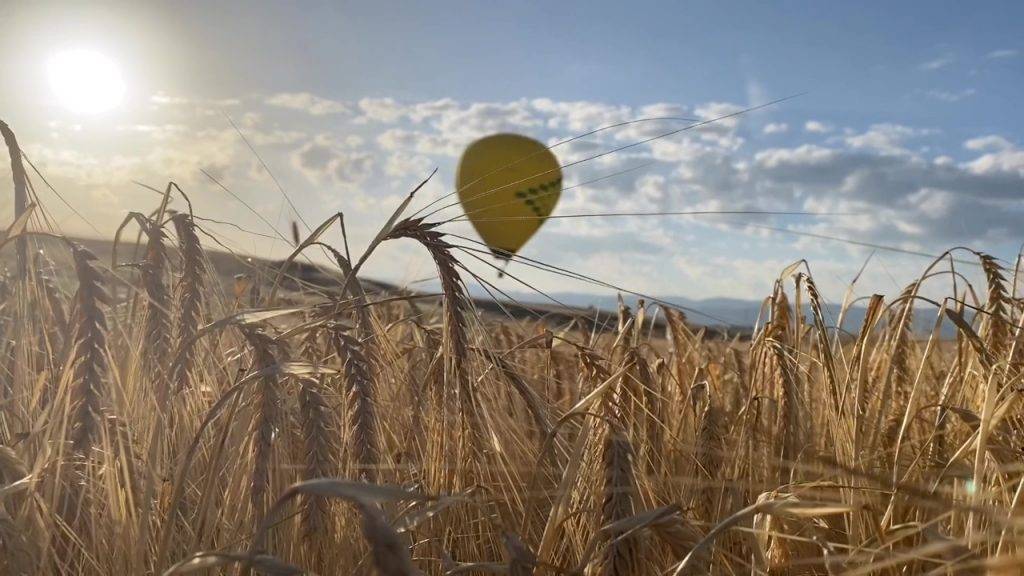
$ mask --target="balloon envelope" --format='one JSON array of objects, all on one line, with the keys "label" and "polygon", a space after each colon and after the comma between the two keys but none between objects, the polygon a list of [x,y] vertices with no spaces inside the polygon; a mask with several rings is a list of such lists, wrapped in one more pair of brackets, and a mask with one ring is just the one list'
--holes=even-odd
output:
[{"label": "balloon envelope", "polygon": [[507,259],[517,252],[536,232],[553,210],[560,196],[562,187],[562,173],[555,155],[538,141],[517,134],[497,134],[480,139],[468,146],[459,163],[456,186],[464,212],[482,239],[497,257]]}]

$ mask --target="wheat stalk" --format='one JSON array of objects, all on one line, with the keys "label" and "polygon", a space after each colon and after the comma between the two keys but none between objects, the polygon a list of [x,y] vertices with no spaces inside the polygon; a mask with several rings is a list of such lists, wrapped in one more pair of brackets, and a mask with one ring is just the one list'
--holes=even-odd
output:
[{"label": "wheat stalk", "polygon": [[355,464],[359,474],[368,481],[374,481],[379,463],[378,430],[374,384],[371,378],[372,370],[363,351],[363,343],[335,328],[331,333],[331,338],[338,355],[344,359],[344,374],[349,420],[347,426],[350,432]]},{"label": "wheat stalk", "polygon": [[97,260],[94,254],[80,245],[72,244],[72,253],[79,285],[75,300],[76,305],[74,358],[70,364],[73,368],[71,399],[72,404],[71,439],[74,450],[79,454],[88,455],[98,435],[106,391],[107,355],[107,321],[102,306],[109,302],[102,276],[93,263]]},{"label": "wheat stalk", "polygon": [[[250,483],[250,504],[256,518],[263,519],[269,502],[274,441],[279,432],[282,421],[279,380],[277,375],[270,371],[265,375],[260,377],[256,386],[255,417],[253,424],[252,460],[253,464]],[[276,342],[263,332],[247,329],[245,336],[253,351],[253,372],[266,371],[277,363],[278,359],[275,353]]]},{"label": "wheat stalk", "polygon": [[445,390],[439,391],[442,397],[447,397],[453,384],[462,425],[462,431],[475,458],[482,453],[485,436],[478,418],[480,411],[475,390],[468,371],[469,340],[467,335],[470,306],[463,283],[458,271],[458,262],[452,254],[453,246],[444,239],[444,234],[434,229],[436,224],[427,223],[420,218],[399,221],[384,238],[389,240],[405,238],[417,241],[428,251],[437,269],[443,295],[443,336],[441,353],[444,359],[444,376]]},{"label": "wheat stalk", "polygon": [[[324,397],[321,382],[314,378],[300,378],[299,401],[302,435],[305,456],[303,476],[305,480],[336,476],[336,449],[333,437],[336,431],[332,423],[332,413]],[[301,505],[300,517],[305,537],[319,550],[324,544],[328,529],[329,503],[323,499],[306,496]]]},{"label": "wheat stalk", "polygon": [[[608,525],[635,515],[634,503],[636,486],[632,447],[621,425],[613,421],[606,428],[602,454],[603,482],[603,494],[601,508],[601,525]],[[612,533],[610,537],[615,538],[605,548],[599,561],[598,573],[602,576],[630,576],[643,574],[642,565],[642,547],[637,534],[619,538],[622,534]]]},{"label": "wheat stalk", "polygon": [[171,380],[177,391],[191,388],[192,377],[195,359],[195,349],[191,344],[196,335],[202,320],[203,297],[206,272],[204,253],[191,216],[183,213],[177,213],[171,219],[175,227],[182,261],[181,272],[175,291],[175,296],[177,312],[175,336],[177,348],[182,350],[179,361],[174,364]]}]

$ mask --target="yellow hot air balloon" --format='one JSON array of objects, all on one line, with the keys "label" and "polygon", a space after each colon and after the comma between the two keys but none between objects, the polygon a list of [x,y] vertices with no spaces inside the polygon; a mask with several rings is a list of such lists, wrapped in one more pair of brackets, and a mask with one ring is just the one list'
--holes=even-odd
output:
[{"label": "yellow hot air balloon", "polygon": [[462,208],[479,235],[496,257],[507,260],[529,240],[552,212],[560,196],[562,188],[562,173],[555,155],[538,141],[516,134],[496,134],[479,139],[467,147],[459,163],[456,184]]}]

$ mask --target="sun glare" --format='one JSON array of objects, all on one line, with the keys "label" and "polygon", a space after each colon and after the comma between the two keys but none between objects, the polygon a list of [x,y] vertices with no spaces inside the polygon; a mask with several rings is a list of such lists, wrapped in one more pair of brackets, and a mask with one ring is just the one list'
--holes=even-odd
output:
[{"label": "sun glare", "polygon": [[120,71],[116,63],[102,54],[91,50],[77,49],[59,52],[49,59],[47,66],[49,81],[53,93],[60,105],[72,112],[82,114],[95,114],[107,111],[116,107],[122,102],[126,88]]}]

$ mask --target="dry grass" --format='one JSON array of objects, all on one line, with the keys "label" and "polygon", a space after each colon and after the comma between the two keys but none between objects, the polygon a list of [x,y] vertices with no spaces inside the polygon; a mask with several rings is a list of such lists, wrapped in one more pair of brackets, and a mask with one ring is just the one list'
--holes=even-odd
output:
[{"label": "dry grass", "polygon": [[[300,573],[385,575],[494,573],[623,576],[650,574],[870,574],[1019,573],[1024,567],[1022,431],[1020,337],[1024,311],[999,260],[976,253],[988,285],[977,291],[959,279],[944,302],[919,298],[920,282],[890,300],[874,297],[862,326],[829,327],[844,311],[826,309],[807,268],[795,266],[769,287],[764,320],[750,342],[707,340],[677,310],[622,306],[618,328],[595,333],[574,325],[505,320],[476,313],[468,299],[455,247],[431,223],[394,218],[355,266],[335,251],[342,273],[357,272],[378,242],[415,241],[434,259],[444,294],[440,306],[364,293],[352,277],[330,294],[278,290],[279,270],[255,272],[246,293],[223,294],[191,215],[169,212],[165,202],[149,216],[132,216],[140,228],[139,261],[110,270],[79,244],[45,244],[53,265],[40,256],[0,286],[0,574]],[[912,316],[935,318],[936,332],[922,339],[909,330]],[[668,334],[651,334],[649,316],[667,315]],[[957,326],[956,341],[938,340],[940,323]],[[935,265],[922,273],[922,282],[945,282]],[[75,276],[58,279],[52,270],[72,263]],[[38,243],[38,233],[24,233],[16,239]]]}]

